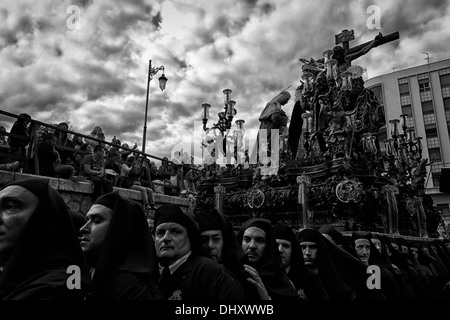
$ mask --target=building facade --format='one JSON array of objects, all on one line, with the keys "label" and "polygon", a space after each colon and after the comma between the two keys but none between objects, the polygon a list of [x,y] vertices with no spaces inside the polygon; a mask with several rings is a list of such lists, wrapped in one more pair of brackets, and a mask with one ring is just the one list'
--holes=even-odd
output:
[{"label": "building facade", "polygon": [[[443,214],[446,225],[450,224],[450,194],[439,192],[440,183],[446,183],[441,180],[441,168],[450,168],[450,59],[439,61],[393,72],[368,79],[365,83],[366,88],[373,90],[379,101],[383,105],[387,124],[394,119],[400,119],[401,114],[407,115],[405,119],[408,127],[414,128],[416,137],[422,137],[423,149],[423,158],[429,159],[431,163],[427,168],[426,192],[433,198],[434,202]],[[389,126],[387,126],[386,136],[390,138]]]}]

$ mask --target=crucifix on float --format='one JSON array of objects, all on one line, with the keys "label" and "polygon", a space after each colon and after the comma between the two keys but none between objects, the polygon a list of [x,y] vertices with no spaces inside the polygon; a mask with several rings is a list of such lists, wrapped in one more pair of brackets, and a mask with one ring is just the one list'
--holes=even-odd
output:
[{"label": "crucifix on float", "polygon": [[350,67],[352,61],[356,59],[369,52],[373,48],[393,41],[399,39],[399,34],[400,33],[396,32],[383,36],[381,32],[372,40],[356,46],[351,48],[350,49],[349,42],[355,39],[353,30],[349,30],[345,29],[340,33],[335,36],[335,45],[336,45],[333,49],[333,59],[337,60],[338,66],[339,71],[343,71]]}]

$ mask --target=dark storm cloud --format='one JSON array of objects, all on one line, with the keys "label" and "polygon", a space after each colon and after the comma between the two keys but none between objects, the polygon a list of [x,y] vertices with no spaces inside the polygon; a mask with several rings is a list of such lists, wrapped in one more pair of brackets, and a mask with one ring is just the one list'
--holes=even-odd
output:
[{"label": "dark storm cloud", "polygon": [[[0,11],[0,108],[12,111],[25,110],[31,114],[39,116],[41,121],[69,120],[76,128],[88,133],[97,124],[101,124],[109,140],[115,134],[130,144],[137,142],[141,146],[146,96],[148,59],[159,66],[164,65],[168,81],[166,90],[162,93],[157,85],[160,73],[150,82],[147,149],[165,156],[177,142],[177,135],[189,135],[195,121],[200,120],[201,104],[206,101],[212,104],[208,126],[217,121],[217,113],[223,110],[223,88],[230,88],[238,111],[237,118],[243,118],[248,132],[259,127],[258,117],[267,102],[288,85],[300,81],[301,65],[297,58],[321,58],[322,52],[334,46],[334,36],[344,29],[354,29],[356,39],[349,44],[353,46],[370,40],[380,31],[387,33],[399,31],[400,40],[377,48],[354,62],[368,68],[369,73],[389,72],[394,63],[398,68],[424,63],[422,51],[430,52],[431,59],[443,59],[449,53],[448,1],[416,1],[360,0],[356,1],[270,0],[208,0],[76,1],[67,0],[42,2],[27,0],[17,0],[6,3]],[[66,9],[69,4],[81,6],[81,30],[70,31],[66,26]],[[377,4],[381,10],[381,31],[367,28],[367,7]],[[290,116],[294,97],[284,108]],[[288,90],[293,94],[294,85]]]}]

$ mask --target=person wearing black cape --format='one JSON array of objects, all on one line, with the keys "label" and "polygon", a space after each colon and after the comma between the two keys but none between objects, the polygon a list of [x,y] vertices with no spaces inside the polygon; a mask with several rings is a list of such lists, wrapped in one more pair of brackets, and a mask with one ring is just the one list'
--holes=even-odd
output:
[{"label": "person wearing black cape", "polygon": [[271,300],[301,300],[295,290],[294,286],[290,281],[286,272],[282,266],[277,244],[273,232],[271,223],[269,220],[261,218],[254,218],[246,221],[242,226],[237,235],[237,239],[241,244],[249,259],[249,265],[245,267],[247,271],[254,275],[250,281],[261,288],[261,291],[267,291],[268,297],[262,297],[264,300],[270,297]]},{"label": "person wearing black cape", "polygon": [[[314,271],[318,275],[326,290],[331,300],[353,300],[365,294],[367,277],[365,264],[351,254],[325,238],[319,231],[311,229],[304,229],[298,233],[297,238],[300,244],[306,266]],[[313,250],[315,250],[315,259],[312,254]]]},{"label": "person wearing black cape", "polygon": [[58,192],[50,186],[47,179],[35,178],[10,182],[3,186],[0,192],[0,300],[84,300],[91,288],[91,283],[87,266],[78,242],[76,231],[62,197]]},{"label": "person wearing black cape", "polygon": [[93,283],[93,289],[87,300],[162,300],[162,295],[156,287],[158,273],[154,243],[143,209],[135,202],[122,196],[116,191],[101,196],[94,202],[86,216],[88,221],[80,230],[82,234],[81,241],[81,246],[91,269],[91,275]]},{"label": "person wearing black cape", "polygon": [[227,300],[245,300],[245,294],[240,284],[224,266],[202,255],[201,239],[198,224],[194,217],[183,212],[181,208],[175,205],[163,205],[156,210],[154,222],[155,230],[155,243],[161,277],[160,277],[158,285],[166,300],[212,301]]},{"label": "person wearing black cape", "polygon": [[240,283],[244,291],[247,300],[260,300],[261,298],[255,286],[247,280],[252,276],[245,271],[244,265],[249,263],[246,254],[239,243],[237,239],[231,223],[225,215],[221,214],[215,209],[208,209],[204,208],[195,215],[199,223],[199,228],[201,233],[202,247],[203,255],[209,257],[215,261],[225,266]]},{"label": "person wearing black cape", "polygon": [[353,231],[352,236],[352,254],[354,255],[366,264],[366,266],[378,266],[380,270],[380,288],[374,288],[367,292],[366,299],[381,300],[401,300],[400,291],[392,273],[384,262],[381,254],[377,249],[372,241],[372,233],[367,231]]},{"label": "person wearing black cape", "polygon": [[310,301],[325,300],[329,300],[328,294],[316,274],[310,269],[305,266],[303,258],[302,250],[294,232],[290,226],[281,223],[273,225],[273,230],[280,254],[281,259],[283,266],[301,299]]}]

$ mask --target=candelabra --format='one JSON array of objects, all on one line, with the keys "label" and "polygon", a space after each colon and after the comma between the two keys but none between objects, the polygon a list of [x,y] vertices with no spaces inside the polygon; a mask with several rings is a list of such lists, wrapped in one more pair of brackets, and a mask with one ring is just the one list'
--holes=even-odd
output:
[{"label": "candelabra", "polygon": [[223,91],[225,98],[224,105],[225,103],[224,111],[218,113],[219,118],[217,122],[213,124],[212,128],[207,128],[207,123],[209,119],[209,108],[212,106],[206,102],[202,104],[203,113],[202,114],[203,127],[204,131],[218,129],[224,137],[228,131],[231,127],[233,119],[237,112],[235,108],[236,101],[231,99],[231,95],[232,89],[224,89]]},{"label": "candelabra", "polygon": [[[211,128],[206,127],[209,120],[209,110],[211,107],[210,103],[204,102],[202,105],[202,114],[203,130],[207,133],[213,131],[215,136],[217,136],[216,131],[217,129],[220,133],[219,136],[221,137],[223,144],[223,152],[226,156],[226,138],[231,129],[234,117],[238,113],[235,107],[236,101],[231,99],[232,89],[224,89],[223,94],[225,95],[224,102],[224,111],[218,112],[218,121],[213,124]],[[236,148],[237,144],[242,145],[242,139],[244,130],[243,128],[244,120],[236,120],[236,129],[233,133],[235,146],[234,150],[235,152],[235,159],[237,150]]]},{"label": "candelabra", "polygon": [[400,119],[394,119],[389,121],[391,128],[391,138],[385,140],[386,152],[386,156],[392,168],[404,173],[411,173],[411,169],[422,159],[422,137],[415,137],[415,133],[414,128],[408,127],[406,121],[407,115],[403,113],[400,117],[402,118],[402,122],[401,126],[403,133],[399,132]]}]

